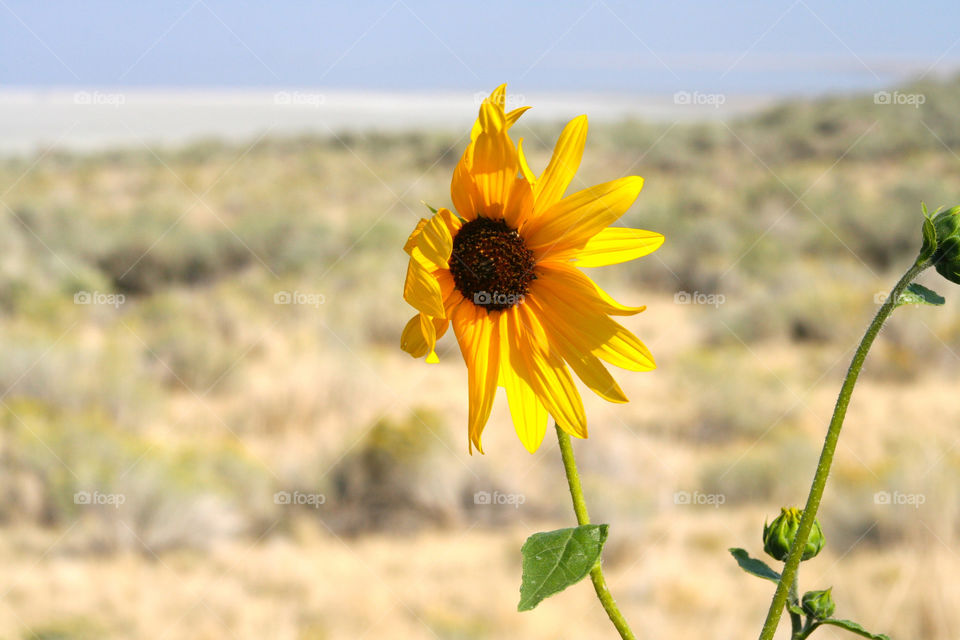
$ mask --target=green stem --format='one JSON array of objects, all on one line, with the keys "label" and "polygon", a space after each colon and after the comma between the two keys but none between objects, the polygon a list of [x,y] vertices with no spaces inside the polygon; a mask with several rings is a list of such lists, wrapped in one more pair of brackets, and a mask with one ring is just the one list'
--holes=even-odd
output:
[{"label": "green stem", "polygon": [[772,640],[786,604],[790,588],[796,578],[803,550],[806,544],[822,498],[847,409],[856,383],[868,352],[884,323],[896,308],[899,297],[916,276],[930,265],[928,260],[918,260],[899,280],[869,326],[857,349],[842,385],[830,423],[805,507],[798,528],[760,635],[760,640]]},{"label": "green stem", "polygon": [[[791,620],[791,626],[792,630],[791,637],[792,640],[802,640],[803,622],[802,618],[799,614],[789,611],[789,615]],[[788,592],[788,601],[792,604],[799,605],[799,586],[798,575],[795,573],[792,583]]]},{"label": "green stem", "polygon": [[[570,436],[555,424],[561,454],[576,517],[579,525],[586,525],[590,523],[572,447]],[[590,571],[590,577],[598,598],[609,618],[623,640],[636,640],[635,636],[624,618],[606,584],[602,569],[600,560]]]}]

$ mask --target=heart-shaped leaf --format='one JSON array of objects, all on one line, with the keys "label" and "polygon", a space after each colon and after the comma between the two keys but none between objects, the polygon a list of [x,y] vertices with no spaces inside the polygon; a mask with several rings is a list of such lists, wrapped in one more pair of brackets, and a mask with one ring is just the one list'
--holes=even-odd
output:
[{"label": "heart-shaped leaf", "polygon": [[540,532],[529,537],[521,548],[522,558],[522,573],[521,596],[518,611],[532,610],[544,599],[583,579],[598,562],[608,533],[608,524],[585,525],[548,532]]}]

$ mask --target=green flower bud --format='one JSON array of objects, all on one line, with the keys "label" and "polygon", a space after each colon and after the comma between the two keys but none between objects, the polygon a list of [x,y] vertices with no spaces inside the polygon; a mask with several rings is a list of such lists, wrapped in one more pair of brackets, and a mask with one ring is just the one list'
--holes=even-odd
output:
[{"label": "green flower bud", "polygon": [[935,213],[931,219],[934,228],[936,240],[936,249],[932,257],[932,262],[938,273],[948,280],[960,285],[960,205],[946,210]]},{"label": "green flower bud", "polygon": [[[791,546],[798,530],[802,512],[796,508],[783,508],[780,515],[770,524],[765,524],[763,532],[764,551],[769,555],[779,561],[786,560]],[[824,538],[822,530],[818,521],[815,519],[803,551],[802,560],[808,560],[816,556],[824,546]]]},{"label": "green flower bud", "polygon": [[810,591],[804,594],[801,600],[802,609],[809,617],[819,620],[830,618],[833,614],[835,610],[835,604],[831,596],[832,587],[826,590],[818,591]]}]

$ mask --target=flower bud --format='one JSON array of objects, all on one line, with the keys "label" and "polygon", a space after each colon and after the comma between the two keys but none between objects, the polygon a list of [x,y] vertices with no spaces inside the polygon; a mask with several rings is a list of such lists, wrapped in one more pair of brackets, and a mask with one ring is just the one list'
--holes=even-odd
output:
[{"label": "flower bud", "polygon": [[935,213],[931,219],[934,228],[936,241],[936,249],[932,257],[932,262],[938,273],[948,280],[955,283],[960,284],[960,205],[952,208]]},{"label": "flower bud", "polygon": [[835,604],[831,596],[832,587],[826,590],[818,591],[810,591],[804,594],[801,600],[802,609],[809,617],[819,620],[830,618],[833,614],[835,610]]},{"label": "flower bud", "polygon": [[[769,555],[779,561],[786,560],[791,546],[798,530],[802,512],[796,508],[783,508],[780,515],[769,524],[765,524],[763,532],[764,551]],[[803,551],[802,560],[807,560],[816,556],[825,544],[822,530],[818,521],[815,519]]]}]

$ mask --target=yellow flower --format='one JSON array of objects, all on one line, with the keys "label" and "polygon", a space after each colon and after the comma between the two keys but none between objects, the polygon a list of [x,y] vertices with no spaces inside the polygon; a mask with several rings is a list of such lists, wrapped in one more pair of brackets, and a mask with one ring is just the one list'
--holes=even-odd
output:
[{"label": "yellow flower", "polygon": [[419,311],[402,332],[401,347],[413,356],[437,363],[435,344],[451,323],[468,370],[470,451],[474,445],[482,454],[481,433],[489,417],[497,389],[504,386],[517,435],[530,452],[536,451],[545,435],[549,415],[570,435],[587,438],[587,423],[581,399],[568,367],[596,394],[613,403],[628,400],[601,360],[635,372],[656,368],[646,345],[609,316],[637,314],[645,308],[619,305],[577,268],[617,264],[651,253],[663,243],[663,235],[647,231],[609,226],[631,206],[643,186],[643,179],[634,175],[564,195],[581,161],[587,128],[586,116],[575,117],[562,132],[546,170],[535,178],[523,155],[522,140],[515,146],[507,132],[528,106],[504,113],[505,85],[500,86],[483,103],[468,146],[453,173],[451,197],[459,218],[446,208],[419,222],[404,247],[410,256],[403,298]]}]

